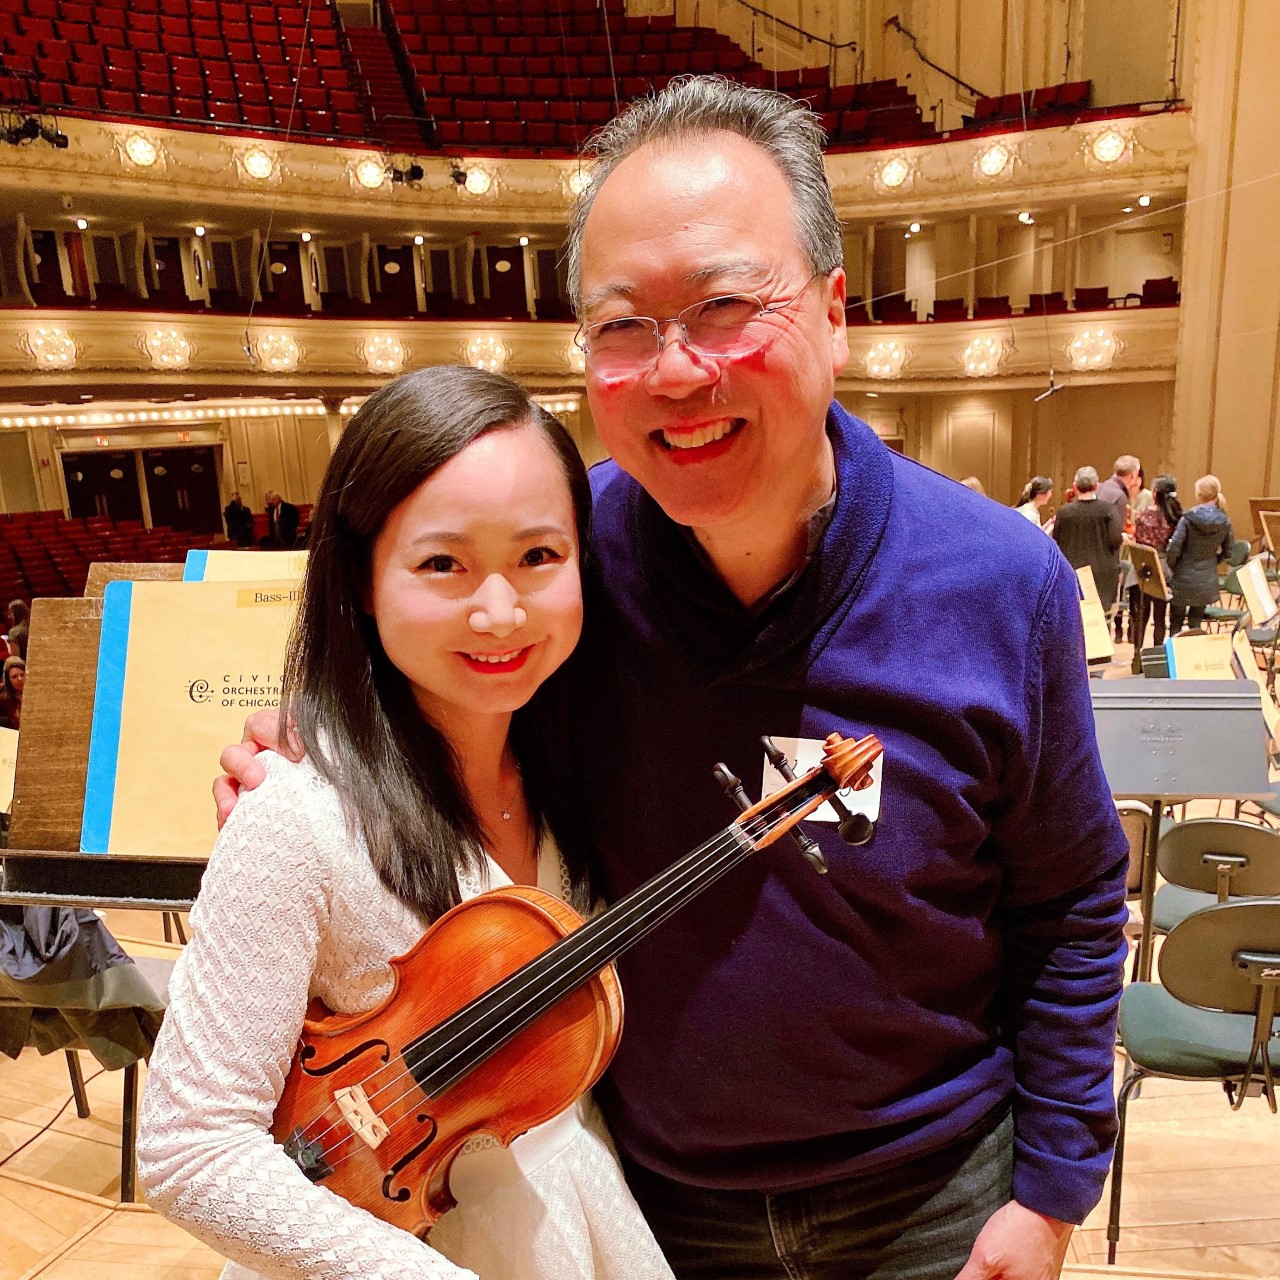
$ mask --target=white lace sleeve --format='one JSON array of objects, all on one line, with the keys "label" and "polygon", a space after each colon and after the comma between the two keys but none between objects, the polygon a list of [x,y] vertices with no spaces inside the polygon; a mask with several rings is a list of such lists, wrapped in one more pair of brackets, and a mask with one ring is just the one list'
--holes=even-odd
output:
[{"label": "white lace sleeve", "polygon": [[138,1149],[140,1181],[150,1204],[226,1257],[267,1277],[325,1280],[354,1277],[378,1280],[476,1280],[420,1240],[352,1206],[322,1186],[312,1184],[274,1142],[268,1131],[303,1021],[318,950],[325,945],[331,899],[329,876],[344,831],[309,804],[304,778],[316,775],[272,757],[266,783],[241,797],[214,850],[192,918],[193,935],[173,974],[170,1006],[154,1053],[142,1107]]}]

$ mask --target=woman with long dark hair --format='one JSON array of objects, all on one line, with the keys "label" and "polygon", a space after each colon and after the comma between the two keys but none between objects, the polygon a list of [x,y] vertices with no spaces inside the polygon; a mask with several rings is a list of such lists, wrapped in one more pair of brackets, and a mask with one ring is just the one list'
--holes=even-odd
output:
[{"label": "woman with long dark hair", "polygon": [[[1158,552],[1164,572],[1166,584],[1170,581],[1171,572],[1164,554],[1183,513],[1177,494],[1177,481],[1172,475],[1161,475],[1155,479],[1151,490],[1152,502],[1139,513],[1135,521],[1135,542],[1152,547]],[[1152,600],[1153,643],[1160,646],[1165,640],[1168,598],[1164,600]],[[1137,636],[1135,642],[1140,647],[1145,637]]]},{"label": "woman with long dark hair", "polygon": [[318,997],[334,1012],[364,1012],[377,1006],[392,992],[391,958],[409,951],[432,920],[464,898],[506,883],[530,883],[584,906],[589,902],[583,859],[555,805],[549,775],[565,753],[526,717],[526,706],[569,656],[582,628],[580,558],[586,547],[590,499],[585,470],[566,431],[511,380],[470,368],[434,368],[407,375],[374,394],[353,418],[332,458],[313,517],[309,564],[285,668],[283,704],[307,753],[301,764],[267,753],[265,783],[242,798],[217,841],[192,918],[194,937],[178,963],[144,1101],[138,1154],[142,1184],[154,1206],[233,1260],[224,1276],[395,1279],[480,1276],[494,1280],[670,1280],[670,1272],[630,1195],[590,1098],[506,1147],[475,1139],[459,1155],[450,1184],[459,1206],[441,1219],[425,1243],[311,1183],[268,1132],[310,999]]},{"label": "woman with long dark hair", "polygon": [[1037,526],[1041,527],[1042,508],[1052,501],[1054,484],[1051,477],[1043,476],[1034,476],[1024,487],[1015,506],[1016,510]]}]

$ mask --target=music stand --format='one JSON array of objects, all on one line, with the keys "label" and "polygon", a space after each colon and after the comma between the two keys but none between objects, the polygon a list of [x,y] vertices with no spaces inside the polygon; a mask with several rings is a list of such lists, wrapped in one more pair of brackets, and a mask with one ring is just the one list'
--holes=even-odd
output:
[{"label": "music stand", "polygon": [[1136,543],[1127,543],[1123,551],[1132,564],[1141,589],[1138,599],[1137,615],[1133,634],[1135,638],[1133,658],[1131,664],[1131,674],[1138,675],[1142,673],[1141,647],[1145,634],[1150,599],[1165,601],[1168,597],[1168,591],[1159,554],[1155,548]]},{"label": "music stand", "polygon": [[1152,966],[1152,933],[1150,928],[1162,810],[1165,805],[1197,799],[1259,800],[1272,798],[1267,769],[1267,734],[1258,688],[1251,682],[1151,680],[1090,682],[1100,756],[1114,799],[1138,799],[1149,807],[1152,815],[1143,852],[1141,901],[1143,932],[1138,948],[1137,979],[1148,982]]},{"label": "music stand", "polygon": [[1256,536],[1263,539],[1266,535],[1261,517],[1263,513],[1280,513],[1280,497],[1249,498],[1250,517]]}]

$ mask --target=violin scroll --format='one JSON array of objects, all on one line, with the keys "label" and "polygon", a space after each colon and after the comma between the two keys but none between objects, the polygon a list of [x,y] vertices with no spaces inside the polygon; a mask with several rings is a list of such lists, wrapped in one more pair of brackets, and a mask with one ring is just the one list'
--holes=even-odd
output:
[{"label": "violin scroll", "polygon": [[824,742],[823,767],[835,782],[838,790],[862,790],[871,785],[870,773],[875,761],[883,752],[883,747],[873,733],[856,740],[843,737],[837,733],[831,733]]}]

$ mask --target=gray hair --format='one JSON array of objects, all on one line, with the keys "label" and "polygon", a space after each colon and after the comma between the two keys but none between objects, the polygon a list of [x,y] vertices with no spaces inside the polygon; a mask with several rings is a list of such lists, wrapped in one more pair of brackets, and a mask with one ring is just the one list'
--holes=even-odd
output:
[{"label": "gray hair", "polygon": [[633,102],[586,142],[583,156],[594,157],[591,182],[578,197],[571,214],[567,250],[568,287],[576,309],[581,302],[581,249],[585,224],[597,192],[620,161],[646,145],[720,131],[734,134],[762,148],[778,167],[794,193],[798,241],[815,273],[832,271],[843,263],[841,227],[835,212],[822,158],[824,136],[819,117],[802,103],[779,92],[746,86],[713,75],[674,77],[663,91]]},{"label": "gray hair", "polygon": [[1073,483],[1077,492],[1089,492],[1094,490],[1098,487],[1099,481],[1098,473],[1094,467],[1085,465],[1079,468],[1075,474]]},{"label": "gray hair", "polygon": [[1118,476],[1137,474],[1141,469],[1140,460],[1134,455],[1122,455],[1116,459],[1113,470],[1114,474]]}]

